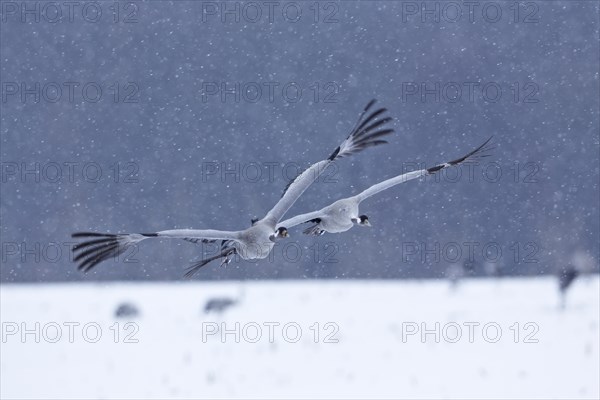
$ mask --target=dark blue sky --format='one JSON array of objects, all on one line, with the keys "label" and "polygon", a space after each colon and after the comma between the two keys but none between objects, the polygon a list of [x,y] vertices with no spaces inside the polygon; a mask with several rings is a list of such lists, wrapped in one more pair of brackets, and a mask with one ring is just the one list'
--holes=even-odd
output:
[{"label": "dark blue sky", "polygon": [[2,178],[1,182],[2,282],[95,279],[179,279],[190,262],[202,257],[202,247],[186,242],[142,242],[132,262],[106,262],[84,277],[69,260],[70,233],[75,231],[144,232],[175,228],[241,229],[270,209],[295,171],[327,156],[349,132],[360,110],[373,97],[389,109],[396,132],[388,144],[340,161],[306,192],[287,216],[309,211],[417,166],[429,166],[461,156],[493,135],[497,148],[486,162],[435,178],[406,183],[366,201],[361,208],[374,227],[314,239],[301,234],[302,227],[291,231],[292,237],[277,247],[271,260],[232,263],[226,270],[208,266],[197,279],[260,278],[394,278],[441,277],[450,265],[472,257],[478,274],[494,263],[510,274],[550,273],[574,259],[599,258],[599,80],[598,3],[590,1],[536,1],[516,6],[513,1],[481,2],[471,8],[464,3],[371,1],[327,2],[211,2],[173,1],[77,3],[72,9],[60,3],[2,2],[0,49],[2,93],[1,134]]}]

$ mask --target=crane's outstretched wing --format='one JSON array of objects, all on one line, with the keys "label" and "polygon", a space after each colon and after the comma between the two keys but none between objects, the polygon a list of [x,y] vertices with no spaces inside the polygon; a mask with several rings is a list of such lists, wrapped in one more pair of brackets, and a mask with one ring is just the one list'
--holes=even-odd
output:
[{"label": "crane's outstretched wing", "polygon": [[237,240],[239,232],[207,230],[178,229],[180,230],[167,230],[154,233],[109,234],[89,232],[81,232],[72,234],[72,238],[83,239],[87,239],[72,248],[74,256],[74,261],[78,263],[78,269],[87,272],[101,262],[113,257],[117,257],[123,253],[127,248],[149,238],[168,238],[190,240],[198,239],[199,240]]},{"label": "crane's outstretched wing", "polygon": [[[489,156],[490,155],[485,153],[493,149],[490,145],[491,137],[480,146],[466,155],[458,159],[426,169],[414,171],[399,175],[374,185],[362,192],[354,196],[347,198],[350,199],[354,198],[359,203],[369,197],[394,186],[423,176],[431,175],[445,168]],[[321,210],[295,216],[277,224],[279,226],[288,228],[323,217]]]},{"label": "crane's outstretched wing", "polygon": [[278,223],[276,227],[284,227],[288,229],[303,223],[311,222],[312,220],[317,219],[322,217],[322,211],[321,210],[298,215]]},{"label": "crane's outstretched wing", "polygon": [[368,198],[382,191],[390,188],[394,186],[420,177],[434,174],[445,168],[458,165],[462,163],[469,162],[489,156],[488,152],[494,148],[490,143],[492,137],[491,137],[481,145],[461,158],[429,168],[410,172],[394,177],[374,185],[355,196],[354,196],[359,203]]},{"label": "crane's outstretched wing", "polygon": [[321,173],[323,173],[329,164],[336,160],[359,152],[369,147],[387,143],[382,137],[392,133],[393,129],[384,129],[382,126],[391,121],[391,117],[379,118],[388,110],[384,108],[377,109],[365,117],[376,101],[372,99],[367,105],[361,114],[355,126],[348,137],[341,143],[327,159],[314,164],[304,171],[288,184],[284,191],[282,198],[278,202],[263,219],[274,225],[276,225],[283,216],[308,187],[317,180]]}]

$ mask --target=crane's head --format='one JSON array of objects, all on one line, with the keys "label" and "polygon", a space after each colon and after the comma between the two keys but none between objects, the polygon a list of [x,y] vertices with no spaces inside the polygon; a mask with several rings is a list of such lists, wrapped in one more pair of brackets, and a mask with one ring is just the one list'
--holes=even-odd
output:
[{"label": "crane's head", "polygon": [[275,233],[272,237],[273,242],[276,238],[285,238],[289,236],[287,228],[283,227],[278,227]]},{"label": "crane's head", "polygon": [[352,221],[358,225],[361,226],[370,227],[372,226],[369,221],[367,216],[365,215],[361,215],[357,218],[352,218]]}]

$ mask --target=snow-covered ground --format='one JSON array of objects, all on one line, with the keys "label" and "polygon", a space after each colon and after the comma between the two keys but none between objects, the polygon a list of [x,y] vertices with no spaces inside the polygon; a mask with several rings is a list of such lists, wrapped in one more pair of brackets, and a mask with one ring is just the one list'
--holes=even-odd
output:
[{"label": "snow-covered ground", "polygon": [[[478,280],[463,281],[454,289],[445,281],[288,281],[252,282],[1,285],[2,350],[1,355],[1,398],[314,397],[481,398],[599,398],[599,320],[600,284],[597,274],[577,280],[570,290],[564,311],[558,308],[557,284],[553,278]],[[226,298],[238,301],[221,313],[203,311],[208,300]],[[138,317],[115,318],[115,310],[126,301],[140,310]]]}]

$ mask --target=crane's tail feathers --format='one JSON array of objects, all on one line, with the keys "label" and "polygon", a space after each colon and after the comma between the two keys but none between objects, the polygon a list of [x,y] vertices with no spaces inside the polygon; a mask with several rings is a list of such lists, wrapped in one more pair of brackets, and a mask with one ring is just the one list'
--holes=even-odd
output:
[{"label": "crane's tail feathers", "polygon": [[80,232],[72,234],[72,237],[78,239],[88,239],[72,247],[74,257],[73,261],[78,263],[78,269],[86,273],[99,263],[111,258],[115,258],[122,254],[127,248],[149,237],[158,236],[155,234],[109,234],[90,232]]}]

